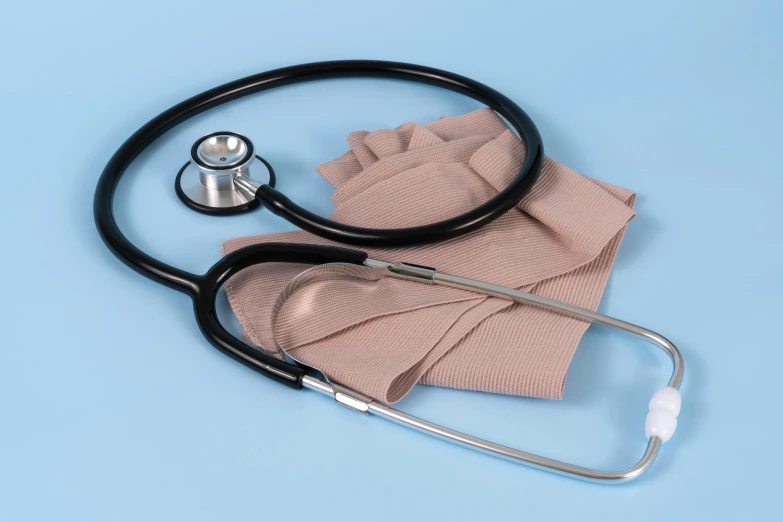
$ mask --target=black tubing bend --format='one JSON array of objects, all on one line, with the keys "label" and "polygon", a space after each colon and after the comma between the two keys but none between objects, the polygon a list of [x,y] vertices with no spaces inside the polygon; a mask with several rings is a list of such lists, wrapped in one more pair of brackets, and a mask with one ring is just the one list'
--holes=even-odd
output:
[{"label": "black tubing bend", "polygon": [[301,380],[305,373],[303,368],[277,359],[235,337],[221,324],[216,311],[216,302],[219,290],[230,277],[250,266],[270,262],[287,262],[313,264],[314,265],[338,262],[362,265],[367,258],[367,253],[342,248],[304,244],[282,243],[263,243],[243,248],[226,255],[211,268],[200,281],[193,300],[197,322],[202,333],[211,344],[234,359],[275,380],[294,388],[301,388]]}]

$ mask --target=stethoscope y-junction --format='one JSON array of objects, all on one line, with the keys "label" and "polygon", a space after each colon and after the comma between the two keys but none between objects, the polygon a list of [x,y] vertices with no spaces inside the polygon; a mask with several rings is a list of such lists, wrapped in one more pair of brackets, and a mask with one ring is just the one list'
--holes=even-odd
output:
[{"label": "stethoscope y-junction", "polygon": [[[270,71],[231,82],[188,99],[152,119],[131,136],[112,156],[99,179],[94,200],[95,221],[105,243],[125,264],[154,281],[191,296],[198,326],[208,341],[223,352],[260,373],[294,389],[309,388],[334,398],[341,404],[361,412],[375,414],[444,439],[537,468],[595,482],[621,482],[634,479],[646,471],[676,427],[680,406],[679,388],[683,374],[682,356],[672,343],[655,332],[592,311],[517,290],[439,272],[429,267],[370,259],[366,253],[351,249],[304,244],[268,243],[247,247],[226,255],[203,275],[193,274],[167,264],[141,251],[120,232],[113,215],[113,197],[119,180],[136,156],[168,130],[204,111],[243,96],[291,84],[324,79],[354,77],[374,77],[404,80],[437,86],[469,96],[491,108],[506,119],[526,144],[527,153],[523,166],[511,183],[488,201],[461,215],[429,225],[395,229],[377,229],[352,226],[326,219],[298,206],[275,188],[275,172],[245,136],[232,132],[217,132],[198,139],[190,151],[190,158],[176,176],[175,188],[180,199],[192,209],[209,214],[231,214],[249,211],[262,205],[302,229],[325,238],[346,244],[376,246],[401,246],[439,241],[475,231],[512,209],[534,184],[544,159],[541,140],[536,127],[524,111],[504,95],[476,81],[438,69],[404,63],[376,61],[334,61],[299,65]],[[652,398],[646,424],[648,446],[639,462],[626,470],[610,472],[581,467],[505,447],[413,417],[331,381],[290,357],[282,361],[232,335],[220,322],[215,309],[218,292],[228,279],[245,268],[270,261],[307,264],[344,263],[365,267],[376,277],[392,277],[458,288],[549,309],[559,313],[622,330],[657,345],[672,357],[673,370],[667,386],[659,390]],[[307,270],[290,284],[288,290],[307,282]]]}]

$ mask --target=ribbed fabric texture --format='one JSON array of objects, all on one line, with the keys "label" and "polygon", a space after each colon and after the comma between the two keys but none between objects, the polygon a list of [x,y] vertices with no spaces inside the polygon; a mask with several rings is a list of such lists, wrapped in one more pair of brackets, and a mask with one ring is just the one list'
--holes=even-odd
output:
[{"label": "ribbed fabric texture", "polygon": [[[446,387],[556,399],[562,398],[568,366],[588,323],[533,307],[460,290],[391,278],[364,278],[353,268],[326,265],[312,269],[323,272],[314,281],[292,293],[279,312],[275,325],[278,343],[298,359],[322,370],[329,378],[389,404],[400,400],[417,382]],[[445,272],[512,287],[595,310],[598,305],[625,227],[633,216],[634,193],[579,174],[547,157],[538,181],[517,207],[481,230],[441,243],[409,247],[365,249],[372,258],[431,266]],[[464,213],[491,198],[517,174],[525,158],[525,146],[492,110],[482,109],[462,116],[440,119],[426,125],[407,123],[393,130],[353,133],[347,138],[351,150],[339,158],[319,166],[318,172],[335,187],[333,220],[358,226],[396,228],[427,224]],[[229,299],[249,341],[280,357],[271,335],[270,316],[275,299],[289,281],[308,266],[276,263],[251,267],[234,276],[226,286]],[[223,245],[224,254],[251,244],[274,241],[337,244],[301,231],[232,239]]]}]

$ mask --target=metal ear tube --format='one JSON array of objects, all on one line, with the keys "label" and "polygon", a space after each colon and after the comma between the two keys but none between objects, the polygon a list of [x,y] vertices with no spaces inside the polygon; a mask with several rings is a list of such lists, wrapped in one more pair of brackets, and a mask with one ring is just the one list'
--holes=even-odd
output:
[{"label": "metal ear tube", "polygon": [[[369,280],[377,280],[383,277],[395,277],[417,282],[447,286],[544,308],[568,316],[617,329],[643,339],[664,350],[672,359],[673,369],[667,386],[657,391],[651,400],[644,430],[648,439],[648,445],[640,460],[634,466],[618,471],[602,471],[563,462],[494,443],[439,425],[405,413],[328,379],[319,369],[310,367],[302,382],[304,387],[332,397],[340,404],[358,412],[376,415],[435,437],[514,462],[546,471],[590,482],[605,483],[623,483],[637,478],[647,471],[655,460],[662,444],[668,441],[675,431],[681,404],[679,389],[683,376],[684,366],[681,354],[675,345],[658,333],[636,325],[586,309],[518,290],[440,272],[434,269],[399,262],[391,263],[368,258],[364,262],[364,270],[351,265],[350,272]],[[301,273],[288,284],[277,298],[272,311],[272,331],[276,345],[283,353],[288,361],[307,367],[284,349],[278,342],[275,333],[276,318],[288,298],[299,289],[316,280],[311,269]]]}]

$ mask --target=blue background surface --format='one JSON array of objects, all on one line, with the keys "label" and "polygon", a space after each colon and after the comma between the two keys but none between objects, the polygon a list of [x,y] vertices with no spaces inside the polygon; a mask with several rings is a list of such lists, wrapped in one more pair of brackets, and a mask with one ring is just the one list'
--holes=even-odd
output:
[{"label": "blue background surface", "polygon": [[[781,343],[783,155],[783,5],[779,2],[275,2],[181,1],[5,3],[0,18],[0,136],[5,194],[0,204],[3,288],[0,316],[0,520],[272,520],[290,516],[326,520],[687,520],[780,520]],[[601,310],[661,331],[681,347],[687,363],[679,430],[646,477],[620,488],[584,484],[490,458],[336,406],[320,395],[283,388],[219,354],[200,337],[187,299],[128,270],[103,247],[91,219],[92,192],[102,167],[121,142],[152,116],[193,94],[244,75],[293,63],[350,57],[404,60],[445,68],[489,84],[519,102],[538,123],[548,155],[583,173],[639,191],[638,216],[627,231]],[[315,174],[315,166],[344,152],[347,132],[464,113],[478,106],[456,95],[416,85],[357,80],[298,86],[249,98],[200,116],[166,135],[136,161],[119,188],[116,213],[123,231],[144,250],[187,270],[202,272],[218,259],[220,242],[233,236],[291,229],[266,211],[222,220],[198,215],[178,202],[171,183],[195,136],[224,127],[249,134],[279,173],[279,187],[296,201],[327,215],[331,188]],[[590,330],[576,356],[560,403],[420,387],[400,407],[491,440],[567,461],[609,469],[631,466],[644,450],[643,425],[648,397],[668,379],[669,360],[650,346],[614,334]]]}]

